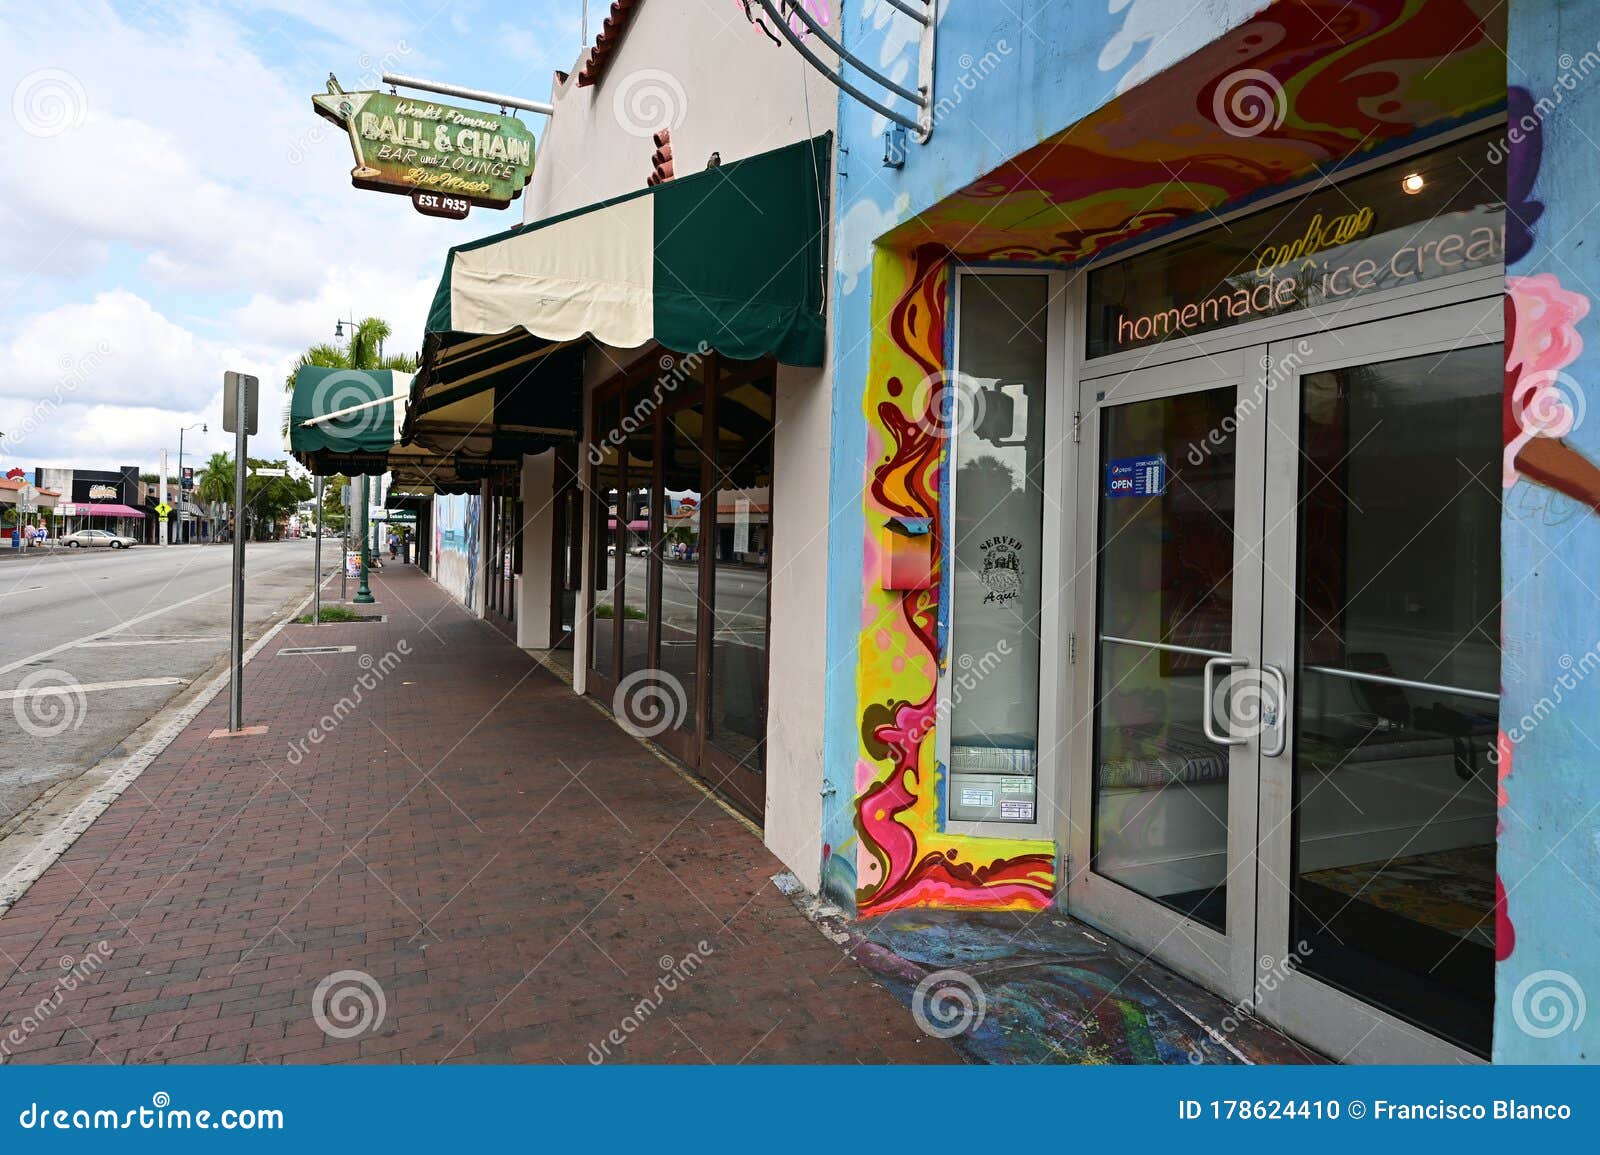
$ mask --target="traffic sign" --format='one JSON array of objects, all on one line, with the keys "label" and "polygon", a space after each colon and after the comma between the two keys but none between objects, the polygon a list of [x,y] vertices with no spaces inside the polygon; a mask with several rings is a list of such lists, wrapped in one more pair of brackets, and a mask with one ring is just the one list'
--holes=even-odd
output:
[{"label": "traffic sign", "polygon": [[244,424],[246,434],[256,435],[257,427],[259,382],[257,377],[230,371],[225,373],[223,404],[223,429],[229,432],[237,432],[238,420],[239,394],[243,392],[243,404],[246,416]]},{"label": "traffic sign", "polygon": [[160,518],[165,519],[172,511],[172,507],[164,501],[155,507],[155,511]]},{"label": "traffic sign", "polygon": [[262,477],[283,477],[287,476],[288,470],[279,468],[256,468],[251,471],[253,476]]},{"label": "traffic sign", "polygon": [[38,489],[30,484],[24,484],[17,492],[17,508],[20,513],[31,513],[36,512],[36,507]]}]

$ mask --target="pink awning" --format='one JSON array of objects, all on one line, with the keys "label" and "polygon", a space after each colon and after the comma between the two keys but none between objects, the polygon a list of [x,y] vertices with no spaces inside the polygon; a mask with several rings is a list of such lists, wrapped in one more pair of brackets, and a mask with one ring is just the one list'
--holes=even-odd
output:
[{"label": "pink awning", "polygon": [[121,517],[142,519],[146,516],[142,511],[122,504],[78,504],[76,508],[77,516]]}]

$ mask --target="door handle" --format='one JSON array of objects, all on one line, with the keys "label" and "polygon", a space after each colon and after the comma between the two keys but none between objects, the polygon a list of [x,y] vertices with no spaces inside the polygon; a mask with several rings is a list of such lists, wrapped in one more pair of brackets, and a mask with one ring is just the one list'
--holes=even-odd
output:
[{"label": "door handle", "polygon": [[1262,671],[1276,683],[1276,697],[1277,719],[1274,728],[1274,741],[1271,748],[1263,748],[1262,754],[1267,757],[1277,757],[1282,755],[1286,748],[1286,730],[1288,713],[1287,682],[1283,670],[1277,665],[1262,663]]},{"label": "door handle", "polygon": [[1219,666],[1230,669],[1249,665],[1246,659],[1232,657],[1213,657],[1205,663],[1203,677],[1203,728],[1207,738],[1217,744],[1225,746],[1244,745],[1249,740],[1219,733],[1215,727],[1214,718],[1215,671]]}]

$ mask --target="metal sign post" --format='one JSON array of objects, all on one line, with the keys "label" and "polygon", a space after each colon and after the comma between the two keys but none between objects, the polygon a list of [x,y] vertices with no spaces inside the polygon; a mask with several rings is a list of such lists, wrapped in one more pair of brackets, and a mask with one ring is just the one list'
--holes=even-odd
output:
[{"label": "metal sign post", "polygon": [[315,477],[314,496],[316,506],[314,558],[313,612],[312,625],[320,625],[322,540],[323,528],[323,493],[324,479],[319,475]]},{"label": "metal sign post", "polygon": [[244,582],[246,482],[248,467],[247,447],[248,435],[256,427],[258,379],[252,376],[231,372],[225,374],[224,403],[224,429],[235,432],[235,454],[232,605],[230,636],[230,695],[229,732],[242,731],[242,672],[245,586]]}]

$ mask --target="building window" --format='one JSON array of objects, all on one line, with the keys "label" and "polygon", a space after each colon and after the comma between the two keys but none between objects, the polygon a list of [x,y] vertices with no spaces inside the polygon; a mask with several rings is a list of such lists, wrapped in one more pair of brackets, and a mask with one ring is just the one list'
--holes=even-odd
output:
[{"label": "building window", "polygon": [[950,428],[947,507],[949,620],[948,659],[944,675],[950,819],[961,821],[1032,823],[1037,821],[1040,626],[1043,522],[1044,432],[1050,278],[1044,275],[964,274],[959,280],[956,382],[946,405]]}]

